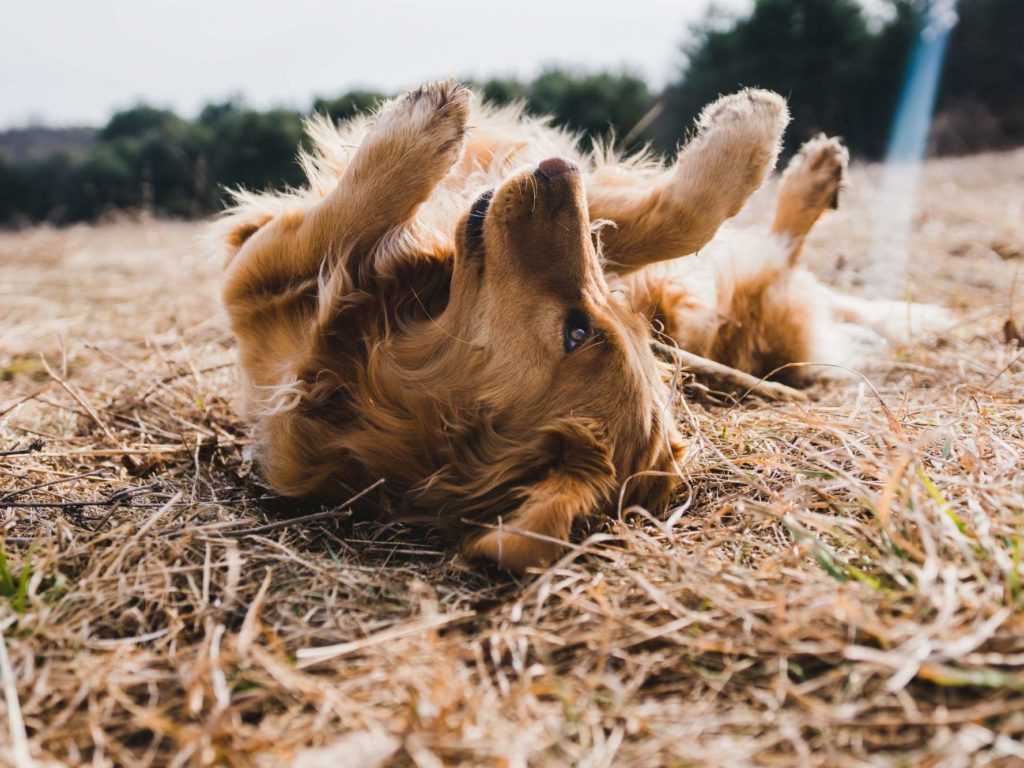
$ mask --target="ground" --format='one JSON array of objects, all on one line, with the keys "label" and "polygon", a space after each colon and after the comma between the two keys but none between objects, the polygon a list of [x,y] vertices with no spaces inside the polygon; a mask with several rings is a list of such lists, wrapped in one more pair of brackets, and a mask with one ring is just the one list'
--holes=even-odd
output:
[{"label": "ground", "polygon": [[[4,539],[0,576],[0,676],[4,681],[0,761],[108,765],[711,765],[1007,765],[1024,763],[1024,605],[1020,540],[1024,525],[1024,342],[1003,329],[1013,312],[1024,329],[1024,287],[1016,288],[1024,250],[1024,151],[929,163],[909,250],[913,297],[951,306],[960,321],[953,329],[892,352],[884,370],[863,381],[817,386],[810,403],[714,403],[694,392],[680,416],[692,442],[685,486],[668,520],[636,510],[579,532],[575,547],[553,568],[518,579],[463,563],[436,534],[374,523],[366,511],[334,510],[316,522],[295,523],[291,515],[319,513],[272,498],[252,465],[246,428],[233,409],[237,383],[230,336],[215,297],[219,265],[198,243],[202,225],[146,220],[0,234],[0,452],[0,502]],[[819,276],[852,292],[871,295],[877,287],[864,284],[880,168],[856,167],[839,211],[825,217],[805,254]],[[749,223],[765,213],[765,194],[741,217]]]}]

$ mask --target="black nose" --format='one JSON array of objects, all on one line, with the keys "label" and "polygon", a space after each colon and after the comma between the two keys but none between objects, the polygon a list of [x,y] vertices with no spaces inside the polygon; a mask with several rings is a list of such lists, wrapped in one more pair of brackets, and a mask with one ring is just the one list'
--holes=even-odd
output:
[{"label": "black nose", "polygon": [[565,158],[557,157],[552,157],[539,162],[536,173],[548,179],[553,179],[566,174],[578,171],[578,167],[573,163]]}]

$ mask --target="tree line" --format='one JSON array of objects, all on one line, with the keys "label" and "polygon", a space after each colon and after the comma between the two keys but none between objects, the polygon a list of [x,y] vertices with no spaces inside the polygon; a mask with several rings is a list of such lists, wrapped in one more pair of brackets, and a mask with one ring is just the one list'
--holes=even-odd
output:
[{"label": "tree line", "polygon": [[[793,117],[786,141],[790,149],[820,130],[844,136],[856,158],[883,157],[912,47],[926,24],[931,0],[884,0],[883,12],[868,13],[857,0],[756,0],[749,14],[733,18],[713,9],[685,35],[677,77],[667,87],[655,91],[640,76],[627,72],[584,73],[550,68],[532,80],[491,79],[473,83],[486,99],[498,103],[522,102],[529,113],[551,115],[555,123],[590,136],[610,138],[624,149],[648,144],[663,154],[673,151],[705,103],[745,85],[774,89],[789,98]],[[338,121],[371,109],[390,94],[361,90],[314,101],[307,113],[287,109],[255,110],[236,100],[210,104],[193,120],[144,104],[114,114],[85,150],[15,158],[0,153],[0,223],[90,221],[114,209],[141,209],[172,217],[199,217],[222,209],[229,188],[267,189],[298,185],[304,180],[294,156],[304,140],[303,119],[311,113],[323,113]],[[1024,3],[1020,0],[961,0],[957,8],[959,21],[950,38],[932,135],[933,152],[959,153],[1024,144]]]}]

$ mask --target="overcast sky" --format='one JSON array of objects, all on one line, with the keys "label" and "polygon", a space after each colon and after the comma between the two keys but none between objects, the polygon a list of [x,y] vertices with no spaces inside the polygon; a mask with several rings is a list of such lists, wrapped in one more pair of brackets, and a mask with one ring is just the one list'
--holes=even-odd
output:
[{"label": "overcast sky", "polygon": [[[113,110],[144,101],[192,115],[206,102],[240,94],[253,106],[307,107],[314,95],[335,95],[357,85],[393,91],[438,76],[534,75],[545,63],[590,68],[628,67],[662,85],[679,64],[678,46],[689,24],[702,16],[709,0],[337,0],[29,0],[5,4],[0,42],[0,128],[39,122],[60,125],[102,123]],[[752,0],[719,0],[718,6],[734,9],[749,7]]]}]

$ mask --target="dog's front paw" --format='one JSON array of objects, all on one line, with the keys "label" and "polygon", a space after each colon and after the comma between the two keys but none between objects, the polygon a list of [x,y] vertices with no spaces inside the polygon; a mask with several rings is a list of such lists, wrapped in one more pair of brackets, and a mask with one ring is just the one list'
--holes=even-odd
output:
[{"label": "dog's front paw", "polygon": [[675,178],[675,197],[683,204],[690,206],[697,200],[707,214],[719,222],[737,213],[748,198],[762,183],[775,164],[780,148],[781,138],[789,119],[788,110],[784,99],[770,91],[748,89],[739,93],[723,97],[706,107],[697,122],[697,134],[681,152],[677,162]]},{"label": "dog's front paw", "polygon": [[529,531],[523,532],[513,527],[500,531],[492,531],[472,540],[463,543],[461,547],[462,554],[469,559],[490,560],[503,569],[516,573],[524,573],[528,568],[543,567],[555,560],[564,548],[564,544],[532,538]]},{"label": "dog's front paw", "polygon": [[738,93],[722,97],[705,108],[697,122],[698,133],[694,143],[696,147],[718,153],[729,153],[735,160],[745,163],[748,176],[759,184],[774,166],[781,146],[781,138],[789,120],[789,113],[785,100],[774,92],[756,89],[747,89]]},{"label": "dog's front paw", "polygon": [[785,100],[777,93],[762,89],[748,88],[734,94],[723,96],[705,107],[697,123],[701,130],[709,130],[715,127],[742,125],[747,129],[761,132],[766,139],[773,137],[777,139],[788,123],[789,117]]},{"label": "dog's front paw", "polygon": [[456,160],[463,142],[470,110],[470,91],[452,79],[425,84],[390,103],[378,116],[373,132],[375,136],[406,148],[410,151],[424,151],[426,161],[431,155],[450,165]]}]

